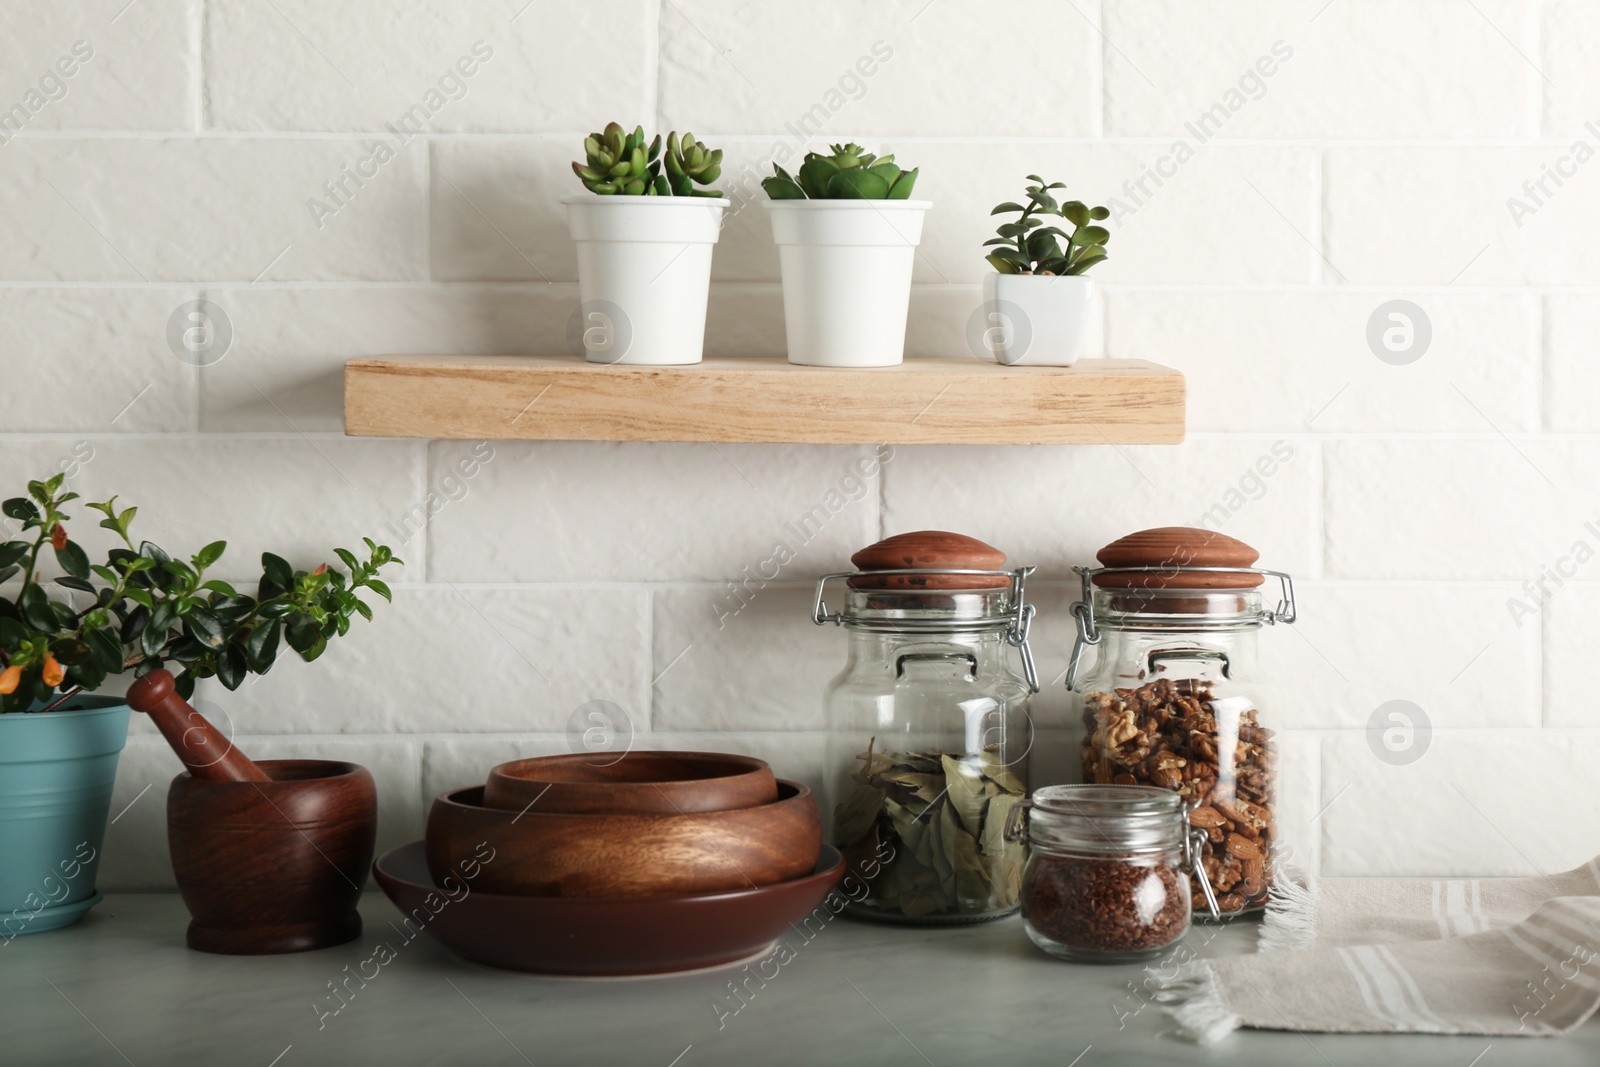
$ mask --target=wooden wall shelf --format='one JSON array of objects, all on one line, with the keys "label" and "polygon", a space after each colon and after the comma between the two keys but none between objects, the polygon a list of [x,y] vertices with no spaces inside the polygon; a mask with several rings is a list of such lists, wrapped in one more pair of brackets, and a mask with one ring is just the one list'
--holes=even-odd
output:
[{"label": "wooden wall shelf", "polygon": [[351,360],[345,367],[345,431],[354,436],[477,439],[937,444],[1107,444],[1179,443],[1185,433],[1185,382],[1181,372],[1142,360],[1083,360],[1071,368],[1007,367],[972,359],[909,359],[899,367],[855,370],[800,367],[779,358],[719,358],[681,367],[605,366],[568,356],[414,356]]}]

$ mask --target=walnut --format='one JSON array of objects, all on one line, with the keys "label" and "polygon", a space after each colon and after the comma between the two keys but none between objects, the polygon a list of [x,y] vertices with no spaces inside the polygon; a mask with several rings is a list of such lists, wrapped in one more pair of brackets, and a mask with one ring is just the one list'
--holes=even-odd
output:
[{"label": "walnut", "polygon": [[1132,712],[1127,710],[1119,710],[1108,720],[1105,729],[1105,737],[1107,745],[1118,746],[1132,739],[1141,733]]},{"label": "walnut", "polygon": [[[1255,708],[1244,709],[1219,733],[1219,724],[1211,706],[1214,684],[1206,679],[1158,679],[1138,687],[1084,695],[1085,742],[1082,757],[1087,781],[1154,785],[1174,790],[1207,813],[1193,820],[1208,836],[1200,857],[1225,911],[1236,911],[1265,904],[1273,873],[1268,853],[1275,835],[1272,794],[1277,760],[1274,732],[1259,725]],[[1197,909],[1205,905],[1196,879],[1191,886]]]}]

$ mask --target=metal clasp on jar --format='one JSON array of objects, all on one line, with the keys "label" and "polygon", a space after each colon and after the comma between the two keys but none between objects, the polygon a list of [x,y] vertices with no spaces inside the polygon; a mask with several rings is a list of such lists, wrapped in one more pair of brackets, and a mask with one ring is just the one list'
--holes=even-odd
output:
[{"label": "metal clasp on jar", "polygon": [[1081,599],[1070,607],[1078,630],[1066,677],[1066,688],[1074,690],[1086,649],[1101,642],[1102,636],[1094,614],[1094,591],[1093,580],[1096,576],[1114,573],[1150,573],[1171,574],[1175,570],[1216,573],[1261,575],[1278,579],[1280,583],[1280,598],[1276,607],[1259,615],[1259,621],[1271,625],[1279,623],[1293,624],[1297,617],[1297,607],[1292,578],[1288,573],[1264,569],[1206,566],[1185,567],[1161,566],[1141,566],[1137,567],[1072,568],[1081,577]]},{"label": "metal clasp on jar", "polygon": [[1015,802],[1008,812],[1003,828],[1003,837],[1008,842],[1028,844],[1027,821],[1027,812],[1034,805],[1031,797]]},{"label": "metal clasp on jar", "polygon": [[1186,804],[1184,810],[1185,832],[1184,836],[1183,865],[1185,873],[1194,875],[1199,881],[1202,892],[1213,920],[1221,920],[1221,911],[1215,894],[1203,865],[1200,861],[1207,838],[1205,830],[1192,825],[1189,817],[1195,806]]},{"label": "metal clasp on jar", "polygon": [[831,573],[819,578],[814,597],[812,616],[814,624],[821,626],[830,622],[838,626],[845,621],[844,611],[829,612],[825,600],[825,588],[830,581],[904,575],[962,575],[985,576],[1005,575],[1011,579],[1011,614],[1005,637],[1007,644],[1018,649],[1024,677],[1032,694],[1038,694],[1041,689],[1029,640],[1032,621],[1036,613],[1036,605],[1026,602],[1025,591],[1026,578],[1037,569],[1031,565],[1008,571],[956,568],[903,568]]}]

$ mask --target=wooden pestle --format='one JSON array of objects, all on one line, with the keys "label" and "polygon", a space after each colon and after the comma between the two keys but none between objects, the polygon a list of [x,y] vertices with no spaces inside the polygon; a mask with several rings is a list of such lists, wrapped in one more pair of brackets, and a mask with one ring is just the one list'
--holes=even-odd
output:
[{"label": "wooden pestle", "polygon": [[217,781],[270,781],[271,777],[240,751],[176,691],[172,675],[164,669],[155,669],[137,679],[127,691],[127,703],[135,710],[149,715],[193,778]]}]

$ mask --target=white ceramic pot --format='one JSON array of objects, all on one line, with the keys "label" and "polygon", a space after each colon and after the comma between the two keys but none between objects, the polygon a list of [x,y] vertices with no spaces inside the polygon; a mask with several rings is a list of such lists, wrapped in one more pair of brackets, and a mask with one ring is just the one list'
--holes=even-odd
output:
[{"label": "white ceramic pot", "polygon": [[929,200],[766,200],[776,242],[779,247],[788,355],[790,363],[829,367],[890,367],[902,362],[913,265]]},{"label": "white ceramic pot", "polygon": [[1068,366],[1077,361],[1084,348],[1095,290],[1094,279],[1083,276],[1017,275],[994,273],[985,276],[984,289],[985,348],[1000,362],[1007,365]]},{"label": "white ceramic pot", "polygon": [[723,211],[732,202],[726,198],[601,195],[587,194],[565,197],[570,234],[576,244],[582,319],[579,329],[586,358],[592,362],[643,365],[677,365],[701,362],[713,248],[720,234]]}]

